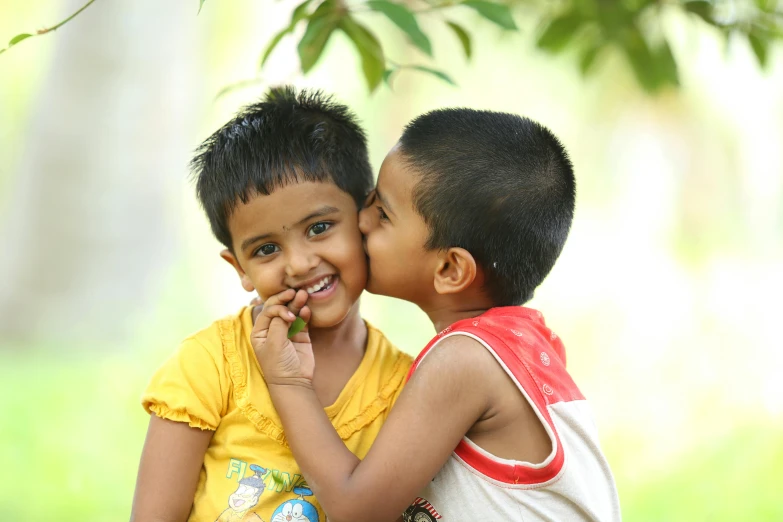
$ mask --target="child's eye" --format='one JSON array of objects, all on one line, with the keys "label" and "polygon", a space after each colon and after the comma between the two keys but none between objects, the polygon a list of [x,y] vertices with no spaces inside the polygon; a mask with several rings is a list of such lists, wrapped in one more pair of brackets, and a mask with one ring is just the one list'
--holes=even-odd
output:
[{"label": "child's eye", "polygon": [[326,222],[319,222],[314,224],[309,228],[307,233],[308,237],[316,236],[322,234],[332,227],[332,223]]},{"label": "child's eye", "polygon": [[388,216],[385,212],[381,206],[376,206],[377,210],[378,208],[380,220],[385,221],[389,221],[389,217]]},{"label": "child's eye", "polygon": [[256,250],[255,255],[262,257],[269,256],[279,251],[279,246],[272,244],[264,244]]}]

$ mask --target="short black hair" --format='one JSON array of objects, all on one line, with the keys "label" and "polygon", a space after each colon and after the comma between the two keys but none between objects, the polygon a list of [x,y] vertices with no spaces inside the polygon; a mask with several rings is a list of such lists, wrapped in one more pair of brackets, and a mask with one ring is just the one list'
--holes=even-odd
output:
[{"label": "short black hair", "polygon": [[407,125],[400,140],[400,150],[404,161],[419,176],[412,194],[414,207],[427,224],[430,232],[426,247],[430,249],[464,248],[472,254],[485,274],[485,290],[496,306],[520,305],[530,300],[535,290],[550,272],[564,245],[572,222],[575,203],[575,181],[572,165],[562,144],[547,128],[529,119],[506,113],[456,108],[436,110],[420,116]]},{"label": "short black hair", "polygon": [[208,218],[213,233],[222,244],[233,251],[228,221],[239,202],[247,203],[252,196],[259,194],[267,195],[289,183],[309,181],[332,182],[355,199],[358,210],[373,186],[373,175],[369,161],[365,134],[351,111],[320,91],[296,91],[292,86],[271,89],[261,100],[242,109],[236,116],[208,138],[199,146],[191,163],[192,174],[195,179],[197,196]]}]

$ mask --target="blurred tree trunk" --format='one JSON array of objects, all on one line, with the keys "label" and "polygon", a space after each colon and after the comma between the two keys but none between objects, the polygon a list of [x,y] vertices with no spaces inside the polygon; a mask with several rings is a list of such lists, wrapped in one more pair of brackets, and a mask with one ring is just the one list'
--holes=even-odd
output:
[{"label": "blurred tree trunk", "polygon": [[[134,2],[98,2],[51,37],[55,41],[52,61],[27,129],[25,147],[13,178],[7,218],[3,224],[4,249],[0,253],[0,338],[16,341],[98,339],[122,341],[135,312],[150,302],[174,251],[176,207],[190,147],[194,101],[189,86],[196,81],[195,46],[191,29],[196,14],[192,3],[141,0]],[[66,0],[62,12],[70,14],[83,4],[85,0]]]}]

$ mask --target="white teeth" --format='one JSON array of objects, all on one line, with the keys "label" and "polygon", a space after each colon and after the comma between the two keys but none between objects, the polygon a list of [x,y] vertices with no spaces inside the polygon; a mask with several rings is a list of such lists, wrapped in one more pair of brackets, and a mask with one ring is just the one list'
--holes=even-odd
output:
[{"label": "white teeth", "polygon": [[327,276],[320,281],[315,285],[311,287],[305,288],[309,295],[310,294],[314,293],[319,291],[328,284],[331,279],[331,276]]}]

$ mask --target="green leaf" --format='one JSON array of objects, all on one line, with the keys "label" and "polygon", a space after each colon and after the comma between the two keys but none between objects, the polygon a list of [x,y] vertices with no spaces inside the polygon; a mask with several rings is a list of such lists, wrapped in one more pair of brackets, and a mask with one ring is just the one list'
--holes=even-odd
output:
[{"label": "green leaf", "polygon": [[583,17],[576,13],[569,13],[554,19],[546,28],[538,39],[537,44],[539,48],[553,52],[559,52],[567,45],[584,21]]},{"label": "green leaf", "polygon": [[348,37],[354,44],[361,58],[363,72],[370,92],[375,90],[383,79],[385,68],[385,60],[382,48],[377,38],[367,29],[352,18],[347,16],[340,21],[339,26]]},{"label": "green leaf", "polygon": [[284,36],[291,32],[290,27],[286,27],[275,35],[268,45],[263,54],[260,63],[259,68],[263,67],[269,57],[274,49]]},{"label": "green leaf", "polygon": [[200,12],[206,0],[200,0],[199,3],[199,7],[198,14],[200,14]]},{"label": "green leaf", "polygon": [[26,39],[33,36],[32,34],[24,33],[17,35],[10,40],[8,46],[9,47],[13,46]]},{"label": "green leaf", "polygon": [[470,36],[464,28],[457,24],[453,22],[447,21],[447,25],[452,29],[457,36],[461,43],[466,56],[466,58],[470,59],[472,55],[472,46]]},{"label": "green leaf", "polygon": [[716,25],[713,16],[713,6],[711,2],[703,0],[695,0],[684,4],[686,11],[695,14],[711,25]]},{"label": "green leaf", "polygon": [[508,6],[501,4],[480,0],[467,0],[461,4],[477,11],[480,15],[505,29],[514,30],[518,29],[514,21]]},{"label": "green leaf", "polygon": [[756,57],[759,63],[762,68],[766,66],[768,57],[768,51],[769,43],[766,39],[756,32],[750,32],[748,35],[749,42]]},{"label": "green leaf", "polygon": [[33,34],[23,33],[17,35],[10,40],[8,45],[6,48],[0,49],[0,54],[5,52],[13,46],[26,39],[30,37],[35,36]]},{"label": "green leaf", "polygon": [[774,13],[778,2],[778,0],[755,0],[756,6],[762,11],[766,13]]},{"label": "green leaf", "polygon": [[339,18],[335,16],[333,11],[334,3],[327,0],[316,11],[310,19],[306,31],[299,43],[298,50],[302,70],[305,74],[310,71],[317,62],[321,55],[330,37],[337,25]]},{"label": "green leaf", "polygon": [[655,72],[658,80],[659,86],[670,85],[679,85],[679,79],[677,65],[668,42],[664,41],[660,47],[656,49],[653,55]]},{"label": "green leaf", "polygon": [[404,66],[408,69],[412,69],[428,73],[435,76],[449,84],[456,87],[456,83],[447,75],[443,72],[435,69],[424,66],[418,65]]},{"label": "green leaf", "polygon": [[604,45],[603,43],[599,43],[591,46],[584,50],[581,56],[580,61],[580,71],[582,75],[586,75],[592,67],[599,52],[603,49]]},{"label": "green leaf", "polygon": [[263,83],[263,81],[260,77],[256,78],[239,81],[225,86],[216,94],[215,99],[216,100],[231,92],[252,86],[255,86]]},{"label": "green leaf", "polygon": [[412,43],[418,48],[428,55],[432,57],[432,47],[429,39],[421,30],[413,13],[404,5],[383,0],[371,0],[367,2],[369,8],[383,14],[406,34]]},{"label": "green leaf", "polygon": [[300,317],[296,317],[296,318],[289,328],[288,331],[287,336],[289,339],[303,330],[307,323]]},{"label": "green leaf", "polygon": [[300,21],[307,16],[307,9],[312,0],[306,0],[301,3],[293,10],[291,20],[288,29],[293,30],[294,26]]},{"label": "green leaf", "polygon": [[277,33],[274,36],[263,53],[259,68],[262,68],[275,48],[286,34],[290,34],[301,20],[307,17],[307,9],[312,0],[305,0],[295,8],[292,14],[291,20],[288,26]]},{"label": "green leaf", "polygon": [[638,27],[632,27],[627,30],[622,42],[623,50],[627,57],[635,75],[641,86],[648,92],[656,92],[660,84],[655,68],[653,66],[653,54],[643,37]]},{"label": "green leaf", "polygon": [[679,81],[676,63],[668,44],[665,40],[658,48],[651,49],[643,37],[639,27],[634,26],[626,31],[622,44],[637,79],[643,88],[650,93],[656,92],[666,85],[678,85]]},{"label": "green leaf", "polygon": [[391,79],[392,75],[396,72],[396,69],[392,68],[393,69],[388,69],[384,71],[383,76],[383,81],[389,88],[393,87],[391,85]]}]

